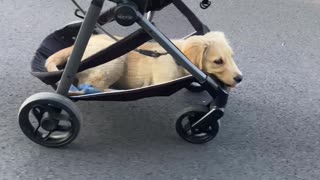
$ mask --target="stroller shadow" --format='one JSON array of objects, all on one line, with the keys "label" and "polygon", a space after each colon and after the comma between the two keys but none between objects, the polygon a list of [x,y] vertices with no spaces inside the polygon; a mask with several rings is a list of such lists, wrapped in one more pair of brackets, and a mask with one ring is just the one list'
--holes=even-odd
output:
[{"label": "stroller shadow", "polygon": [[[194,151],[204,151],[208,148],[212,151],[223,149],[255,149],[259,143],[263,142],[267,144],[271,137],[273,142],[278,141],[277,137],[272,137],[273,129],[263,128],[266,124],[265,119],[272,111],[277,111],[274,107],[252,100],[242,99],[238,96],[231,96],[225,116],[221,120],[222,125],[219,133],[215,139],[207,144],[199,145],[191,144],[181,139],[177,134],[175,130],[175,122],[178,112],[191,105],[197,104],[201,103],[209,97],[206,93],[195,94],[183,90],[174,95],[174,98],[166,97],[157,97],[131,102],[82,102],[78,104],[79,108],[83,110],[84,119],[79,137],[67,148],[77,151],[95,152],[122,153],[147,151],[150,153],[170,152],[174,153],[178,150],[186,153],[190,153]],[[272,121],[278,121],[277,117],[270,116]]]},{"label": "stroller shadow", "polygon": [[[156,97],[132,102],[82,102],[78,104],[83,113],[84,118],[79,136],[74,142],[59,151],[50,151],[54,154],[59,154],[69,152],[84,160],[92,158],[101,163],[116,161],[120,164],[134,164],[155,163],[159,161],[179,162],[183,161],[192,162],[195,160],[200,162],[204,159],[210,158],[212,162],[218,162],[223,163],[237,159],[240,161],[247,157],[254,158],[258,155],[271,154],[275,152],[275,144],[277,150],[285,149],[288,143],[286,139],[280,138],[275,125],[268,128],[269,122],[265,121],[266,115],[272,122],[279,121],[276,116],[270,116],[270,112],[276,111],[275,107],[243,97],[235,96],[231,96],[225,116],[221,120],[221,126],[220,131],[214,140],[208,143],[199,145],[191,144],[183,140],[176,134],[174,125],[176,113],[189,105],[199,101],[199,99],[208,97],[205,93],[192,95],[185,91],[176,94],[174,98],[160,98]],[[201,156],[195,156],[195,154],[201,154]],[[200,163],[199,166],[206,166]]]}]

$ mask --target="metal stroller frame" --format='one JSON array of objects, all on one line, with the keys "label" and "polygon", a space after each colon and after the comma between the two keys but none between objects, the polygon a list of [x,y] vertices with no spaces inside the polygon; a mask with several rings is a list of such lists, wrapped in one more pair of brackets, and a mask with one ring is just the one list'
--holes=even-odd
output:
[{"label": "metal stroller frame", "polygon": [[[176,129],[179,135],[185,140],[189,142],[198,144],[207,142],[211,140],[217,135],[219,128],[219,120],[224,114],[224,109],[227,103],[229,89],[220,81],[205,74],[189,61],[179,49],[149,21],[153,16],[153,11],[159,10],[172,3],[183,13],[184,13],[196,30],[192,35],[199,34],[204,34],[210,30],[192,13],[192,11],[180,0],[109,0],[118,4],[101,15],[100,14],[105,0],[92,0],[89,8],[82,23],[74,44],[74,49],[68,62],[62,71],[52,73],[44,72],[32,72],[32,74],[47,84],[49,84],[56,88],[56,93],[38,93],[28,98],[21,106],[19,112],[19,123],[22,130],[27,137],[38,144],[50,147],[60,147],[70,143],[76,138],[80,128],[79,120],[81,119],[80,112],[71,100],[133,100],[160,95],[170,95],[193,82],[197,82],[211,95],[213,99],[211,103],[205,106],[189,108],[181,114],[176,123]],[[111,97],[105,94],[83,95],[85,96],[68,97],[68,92],[76,73],[101,64],[114,59],[136,48],[152,38],[158,42],[169,54],[173,56],[177,63],[185,68],[192,76],[184,78],[162,85],[139,89],[130,91],[141,91],[142,93],[137,93],[135,97],[130,97],[131,93],[114,93]],[[99,27],[104,24],[116,20],[120,25],[127,26],[137,23],[142,28],[95,55],[82,62],[80,60],[84,52],[90,37],[94,31],[95,27]],[[28,117],[30,112],[34,115],[38,122],[37,127],[32,127]],[[59,131],[67,133],[62,139],[57,134],[55,139],[52,134]],[[188,124],[182,124],[183,119],[188,117]],[[160,89],[162,93],[155,94],[151,93]],[[40,128],[49,132],[46,134],[40,132]],[[144,13],[149,11],[147,19],[144,17]],[[68,122],[67,125],[61,125],[60,122]],[[53,85],[60,80],[59,86]],[[77,5],[75,0],[72,1]]]}]

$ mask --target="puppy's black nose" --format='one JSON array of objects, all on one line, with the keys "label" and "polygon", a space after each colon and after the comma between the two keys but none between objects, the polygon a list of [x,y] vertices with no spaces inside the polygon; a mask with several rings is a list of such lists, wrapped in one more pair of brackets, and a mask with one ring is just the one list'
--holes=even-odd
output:
[{"label": "puppy's black nose", "polygon": [[234,77],[234,81],[238,83],[239,83],[243,80],[243,76],[241,75],[237,75],[239,76]]}]

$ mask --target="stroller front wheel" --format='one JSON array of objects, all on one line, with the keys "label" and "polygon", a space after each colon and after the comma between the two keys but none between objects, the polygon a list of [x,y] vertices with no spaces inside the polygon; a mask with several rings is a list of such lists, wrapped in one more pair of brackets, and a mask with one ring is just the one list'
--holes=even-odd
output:
[{"label": "stroller front wheel", "polygon": [[75,106],[71,100],[61,95],[54,93],[45,92],[33,95],[26,99],[24,103],[21,105],[18,116],[19,120],[19,124],[22,131],[29,139],[38,144],[43,146],[50,147],[61,147],[66,145],[70,143],[77,137],[80,127],[80,121],[81,117],[79,109]]},{"label": "stroller front wheel", "polygon": [[195,144],[201,144],[206,143],[210,141],[215,138],[218,133],[220,125],[219,121],[215,121],[206,126],[196,128],[191,126],[199,120],[205,115],[209,112],[209,108],[206,106],[193,106],[195,107],[190,107],[186,109],[181,113],[176,122],[176,131],[180,137],[188,142]]}]

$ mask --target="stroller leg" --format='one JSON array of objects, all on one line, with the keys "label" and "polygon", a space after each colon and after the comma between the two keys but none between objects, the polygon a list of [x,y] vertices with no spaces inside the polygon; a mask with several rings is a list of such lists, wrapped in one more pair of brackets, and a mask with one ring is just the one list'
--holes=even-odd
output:
[{"label": "stroller leg", "polygon": [[104,2],[104,0],[92,0],[91,4],[85,18],[83,22],[75,43],[73,52],[72,53],[67,63],[63,74],[61,80],[59,84],[56,92],[59,94],[66,96],[68,95],[68,92],[72,82],[77,72],[83,55],[86,47],[91,36],[100,13]]}]

